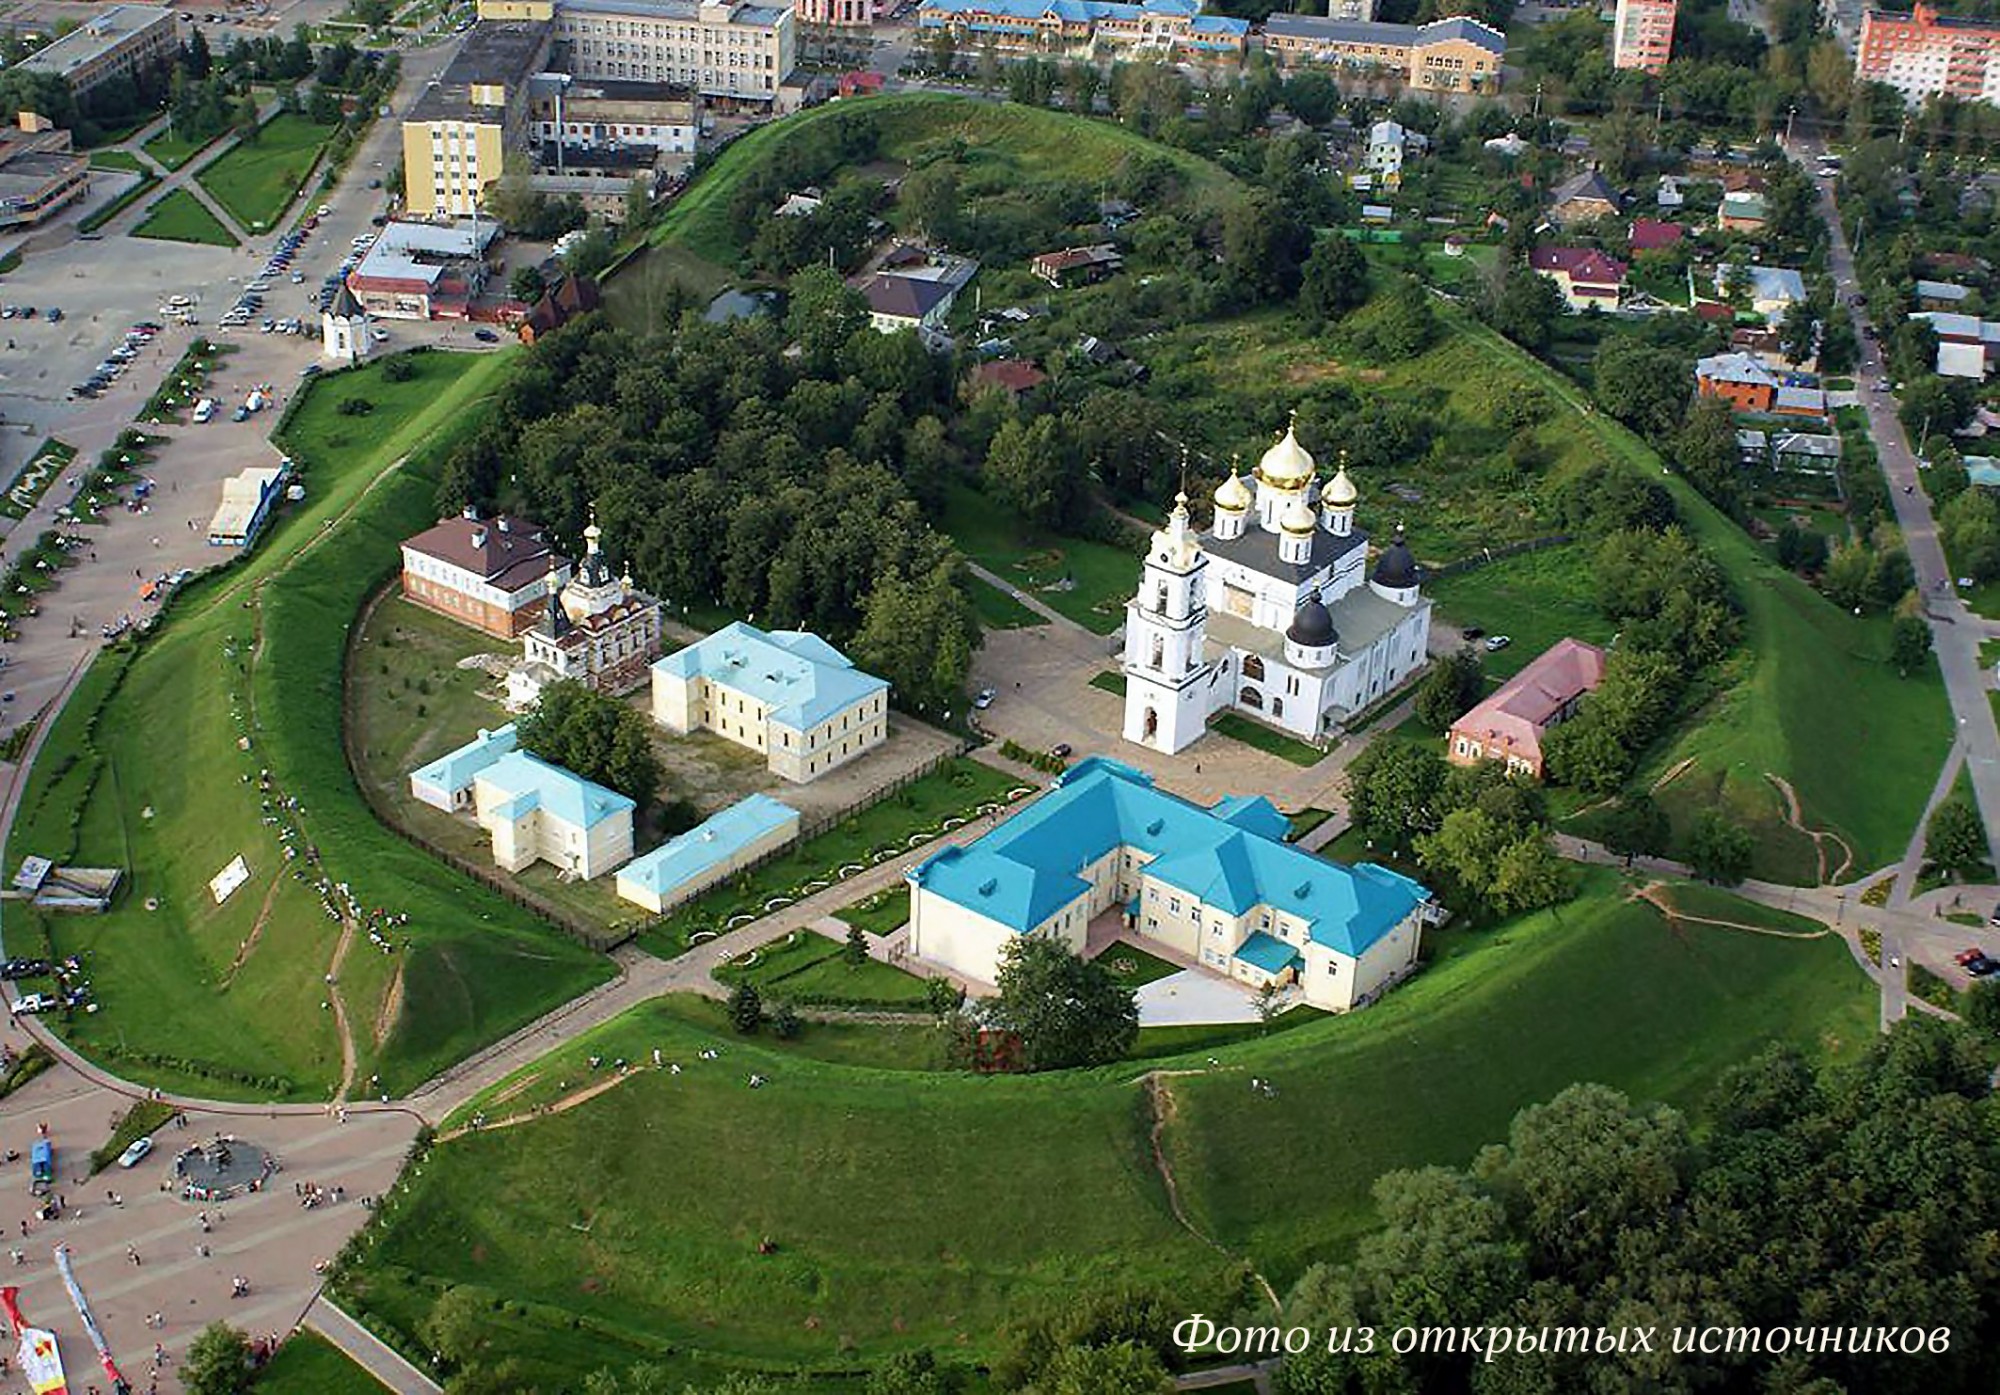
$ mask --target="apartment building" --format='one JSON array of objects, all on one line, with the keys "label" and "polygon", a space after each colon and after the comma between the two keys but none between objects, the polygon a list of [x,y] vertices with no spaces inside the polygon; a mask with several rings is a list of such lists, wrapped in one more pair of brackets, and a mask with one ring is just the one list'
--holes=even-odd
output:
[{"label": "apartment building", "polygon": [[174,11],[150,5],[117,5],[95,15],[78,28],[31,55],[18,66],[26,71],[49,73],[65,78],[79,99],[106,80],[172,61],[179,42]]},{"label": "apartment building", "polygon": [[1281,66],[1314,64],[1401,77],[1414,90],[1472,92],[1497,90],[1506,44],[1504,33],[1461,15],[1419,26],[1378,22],[1365,22],[1306,15],[1273,13],[1264,23],[1263,44]]},{"label": "apartment building", "polygon": [[1613,30],[1613,65],[1620,69],[1637,69],[1656,74],[1663,71],[1670,57],[1678,0],[1617,0]]},{"label": "apartment building", "polygon": [[769,107],[781,101],[781,89],[796,63],[796,29],[789,6],[750,3],[746,0],[479,0],[479,18],[549,21],[564,69],[577,78],[676,84],[723,103]]},{"label": "apartment building", "polygon": [[1856,55],[1856,80],[1880,82],[1896,89],[1913,107],[1931,95],[1949,95],[1965,101],[2000,102],[2000,22],[1975,20],[1942,14],[1930,6],[1918,3],[1910,13],[1870,9],[1863,13]]},{"label": "apartment building", "polygon": [[487,186],[501,178],[505,152],[527,147],[530,111],[529,78],[546,66],[551,38],[548,21],[479,22],[468,34],[460,50],[440,76],[425,88],[403,123],[405,191],[409,215],[419,218],[466,217],[475,213]]},{"label": "apartment building", "polygon": [[1125,57],[1148,53],[1169,57],[1204,56],[1240,56],[1248,49],[1248,21],[1203,13],[1195,0],[1143,0],[1139,3],[1103,0],[926,0],[917,12],[920,33],[946,29],[971,46],[993,45],[999,51],[1043,54],[1086,53],[1099,46]]}]

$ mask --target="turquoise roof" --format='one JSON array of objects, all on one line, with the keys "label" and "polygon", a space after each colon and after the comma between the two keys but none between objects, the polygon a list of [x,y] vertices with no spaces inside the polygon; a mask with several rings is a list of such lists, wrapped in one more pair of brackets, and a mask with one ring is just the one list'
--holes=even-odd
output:
[{"label": "turquoise roof", "polygon": [[755,841],[800,819],[797,811],[764,794],[752,794],[620,869],[618,876],[662,897],[724,862]]},{"label": "turquoise roof", "polygon": [[1049,793],[969,845],[943,850],[907,874],[913,883],[1021,933],[1033,929],[1088,891],[1078,871],[1120,846],[1151,854],[1147,874],[1235,916],[1265,905],[1305,919],[1313,941],[1357,957],[1431,896],[1419,883],[1370,863],[1350,867],[1318,857],[1281,840],[1289,822],[1263,796],[1227,798],[1208,810],[1156,788],[1145,773],[1105,757],[1090,757],[1067,770]]},{"label": "turquoise roof", "polygon": [[567,823],[591,830],[607,819],[637,808],[632,799],[523,752],[515,751],[501,756],[476,775],[495,787],[506,797],[493,808],[504,817],[517,818],[537,808]]},{"label": "turquoise roof", "polygon": [[887,681],[862,672],[843,653],[813,634],[796,631],[765,632],[737,621],[703,639],[655,662],[653,668],[684,679],[702,675],[750,696],[767,706],[769,719],[774,725],[805,732],[890,686]]},{"label": "turquoise roof", "polygon": [[412,772],[412,780],[443,790],[453,797],[470,787],[475,776],[505,755],[516,750],[517,741],[515,724],[510,723],[494,731],[481,730],[476,739]]},{"label": "turquoise roof", "polygon": [[1251,934],[1236,951],[1234,956],[1269,974],[1278,974],[1298,961],[1299,955],[1294,947],[1262,931],[1258,931]]}]

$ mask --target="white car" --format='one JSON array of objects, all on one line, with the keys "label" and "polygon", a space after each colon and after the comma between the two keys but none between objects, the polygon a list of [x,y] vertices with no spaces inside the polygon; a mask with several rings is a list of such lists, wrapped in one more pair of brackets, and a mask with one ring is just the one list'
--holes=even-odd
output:
[{"label": "white car", "polygon": [[1502,634],[1487,637],[1484,642],[1484,647],[1490,652],[1495,652],[1508,646],[1511,642],[1510,636]]},{"label": "white car", "polygon": [[153,1147],[151,1136],[142,1136],[129,1145],[120,1155],[117,1160],[118,1166],[123,1169],[129,1169],[135,1166],[149,1155]]},{"label": "white car", "polygon": [[989,687],[981,690],[976,694],[973,700],[974,707],[981,710],[989,708],[996,697],[995,690]]}]

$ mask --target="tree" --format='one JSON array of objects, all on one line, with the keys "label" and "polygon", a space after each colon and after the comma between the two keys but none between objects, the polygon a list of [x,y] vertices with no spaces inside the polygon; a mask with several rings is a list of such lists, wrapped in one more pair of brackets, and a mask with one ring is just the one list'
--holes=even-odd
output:
[{"label": "tree", "polygon": [[1498,331],[1524,348],[1537,352],[1547,347],[1558,319],[1565,313],[1565,303],[1553,280],[1517,263],[1510,267],[1484,306],[1485,317]]},{"label": "tree", "polygon": [[869,315],[866,300],[843,280],[837,270],[817,265],[794,274],[788,286],[787,334],[801,347],[807,369],[816,374],[828,374],[836,370],[841,352],[857,332],[868,327]]},{"label": "tree", "polygon": [[1601,344],[1593,360],[1593,396],[1600,407],[1619,421],[1655,441],[1665,440],[1679,424],[1693,388],[1691,368],[1685,356],[1674,350],[1656,347],[1629,336],[1612,336]]},{"label": "tree", "polygon": [[865,966],[870,958],[867,933],[858,925],[849,925],[843,947],[843,959],[850,968],[857,969]]},{"label": "tree", "polygon": [[645,176],[635,176],[627,185],[622,226],[625,233],[629,236],[646,225],[652,213],[653,203],[651,182]]},{"label": "tree", "polygon": [[1058,940],[1015,937],[1006,945],[997,978],[998,993],[987,1013],[993,1026],[1018,1036],[1026,1069],[1038,1071],[1109,1063],[1125,1056],[1137,1039],[1138,1017],[1134,991],[1117,980],[1102,965],[1082,960]]},{"label": "tree", "polygon": [[208,1325],[194,1339],[181,1363],[180,1372],[182,1387],[190,1395],[240,1395],[251,1388],[250,1344],[245,1334],[219,1321]]},{"label": "tree", "polygon": [[1603,825],[1605,845],[1615,854],[1628,858],[1639,855],[1656,856],[1665,853],[1671,834],[1671,827],[1665,813],[1647,793],[1635,793],[1626,797],[1605,818]]},{"label": "tree", "polygon": [[780,1002],[771,1015],[771,1028],[773,1036],[779,1040],[788,1041],[796,1039],[803,1031],[803,1022],[795,1008],[790,1002]]},{"label": "tree", "polygon": [[974,651],[983,640],[966,586],[961,581],[963,562],[953,553],[913,580],[892,569],[877,581],[862,602],[860,627],[850,648],[857,665],[887,680],[902,704],[935,718],[952,709],[962,696]]},{"label": "tree", "polygon": [[1687,862],[1698,877],[1718,884],[1735,885],[1748,874],[1754,844],[1748,831],[1720,810],[1710,808],[1702,811],[1689,834],[1686,849]]},{"label": "tree", "polygon": [[948,162],[938,161],[914,171],[904,180],[897,198],[899,207],[907,214],[913,226],[931,241],[949,245],[957,239],[961,229],[962,199],[956,166]]},{"label": "tree", "polygon": [[319,125],[332,125],[341,119],[341,106],[339,97],[332,90],[322,87],[315,87],[306,100],[305,109],[309,120]]},{"label": "tree", "polygon": [[1742,506],[1738,448],[1732,407],[1723,399],[1704,396],[1694,401],[1673,441],[1672,453],[1685,478],[1708,500],[1730,515],[1738,515]]},{"label": "tree", "polygon": [[930,1351],[897,1352],[870,1374],[861,1395],[956,1395],[963,1386],[963,1373],[959,1368],[940,1366]]},{"label": "tree", "polygon": [[1475,704],[1484,687],[1484,672],[1477,653],[1469,646],[1464,646],[1451,655],[1435,663],[1431,672],[1424,680],[1415,698],[1415,711],[1420,721],[1433,730],[1443,731]]},{"label": "tree", "polygon": [[1893,623],[1891,635],[1891,660],[1901,676],[1907,677],[1915,670],[1924,665],[1933,645],[1930,628],[1920,615],[1903,614],[1896,617]]},{"label": "tree", "polygon": [[1377,742],[1367,747],[1349,766],[1345,780],[1351,818],[1371,846],[1392,852],[1405,848],[1411,835],[1435,830],[1443,816],[1439,803],[1445,776],[1445,761],[1428,747],[1404,742]]},{"label": "tree", "polygon": [[1310,235],[1291,210],[1266,190],[1253,190],[1228,203],[1222,219],[1222,271],[1237,303],[1246,306],[1293,297],[1300,288],[1301,266],[1310,245]]},{"label": "tree", "polygon": [[964,991],[948,979],[941,977],[935,977],[925,980],[925,1006],[934,1018],[943,1019],[956,1013],[964,1001]]},{"label": "tree", "polygon": [[1127,1341],[1106,1346],[1071,1348],[1058,1353],[1037,1388],[1041,1395],[1168,1395],[1177,1388],[1153,1350],[1138,1343]]},{"label": "tree", "polygon": [[1076,530],[1091,505],[1090,480],[1071,450],[1058,416],[1044,415],[1027,422],[1015,417],[1004,423],[990,445],[984,467],[985,484],[991,493],[1033,524],[1057,530]]},{"label": "tree", "polygon": [[1983,582],[2000,576],[2000,506],[1986,490],[1967,488],[1959,493],[1942,507],[1940,525],[1946,550],[1956,571]]},{"label": "tree", "polygon": [[651,744],[651,723],[638,709],[574,680],[565,679],[545,686],[536,707],[517,721],[519,747],[575,774],[625,794],[643,806],[652,801],[661,783],[661,770]]},{"label": "tree", "polygon": [[596,277],[608,267],[616,253],[615,239],[607,228],[600,226],[591,229],[571,247],[562,259],[565,269],[575,276]]},{"label": "tree", "polygon": [[763,1019],[763,1011],[760,993],[753,983],[746,980],[737,983],[732,989],[727,1000],[726,1013],[733,1027],[739,1034],[747,1035],[756,1034]]},{"label": "tree", "polygon": [[515,269],[509,280],[509,293],[513,299],[532,305],[540,300],[546,289],[546,284],[542,273],[538,267],[531,265],[524,265]]},{"label": "tree", "polygon": [[1780,325],[1780,342],[1786,359],[1795,365],[1813,358],[1817,340],[1817,321],[1810,303],[1796,300],[1787,306]]},{"label": "tree", "polygon": [[1357,338],[1359,347],[1386,360],[1399,361],[1415,357],[1429,347],[1438,333],[1437,319],[1428,299],[1429,293],[1417,282],[1405,279],[1374,312]]},{"label": "tree", "polygon": [[1975,980],[1963,998],[1960,1015],[1967,1024],[1990,1038],[2000,1036],[2000,984],[1989,977]]},{"label": "tree", "polygon": [[1962,878],[1983,867],[1989,857],[1984,827],[1977,810],[1963,800],[1950,799],[1938,806],[1929,819],[1926,831],[1926,856],[1929,862],[1955,878]]},{"label": "tree", "polygon": [[1310,324],[1320,326],[1337,322],[1366,302],[1369,294],[1369,277],[1365,259],[1356,245],[1345,237],[1334,235],[1318,239],[1302,268],[1298,302],[1301,312]]}]

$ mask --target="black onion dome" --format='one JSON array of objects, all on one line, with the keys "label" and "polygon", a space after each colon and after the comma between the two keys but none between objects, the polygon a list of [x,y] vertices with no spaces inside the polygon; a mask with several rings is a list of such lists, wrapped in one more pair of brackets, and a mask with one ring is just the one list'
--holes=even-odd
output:
[{"label": "black onion dome", "polygon": [[1419,581],[1418,567],[1415,557],[1405,542],[1399,529],[1390,545],[1380,554],[1372,575],[1373,582],[1386,588],[1397,589],[1416,587]]},{"label": "black onion dome", "polygon": [[1328,611],[1316,594],[1300,605],[1286,634],[1288,641],[1306,648],[1321,648],[1335,644],[1337,636]]}]

